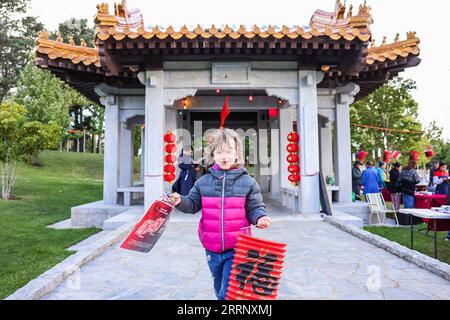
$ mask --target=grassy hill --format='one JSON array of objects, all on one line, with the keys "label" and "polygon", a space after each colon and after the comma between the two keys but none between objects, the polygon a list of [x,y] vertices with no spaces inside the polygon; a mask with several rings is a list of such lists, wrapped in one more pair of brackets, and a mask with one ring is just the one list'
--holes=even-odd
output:
[{"label": "grassy hill", "polygon": [[20,199],[11,201],[0,200],[0,299],[3,299],[36,277],[74,253],[65,249],[96,233],[100,230],[95,228],[72,230],[56,230],[45,227],[51,224],[70,218],[70,208],[79,205],[102,199],[103,155],[46,151],[42,154],[41,159],[43,163],[43,167],[34,167],[20,163],[17,172],[18,176],[16,184],[13,190],[13,196]]}]

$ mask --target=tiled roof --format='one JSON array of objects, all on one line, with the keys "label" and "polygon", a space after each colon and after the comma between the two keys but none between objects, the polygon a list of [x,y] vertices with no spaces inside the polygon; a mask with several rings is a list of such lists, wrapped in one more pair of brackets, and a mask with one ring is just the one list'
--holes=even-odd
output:
[{"label": "tiled roof", "polygon": [[228,36],[233,39],[251,39],[256,37],[265,38],[272,37],[276,39],[295,39],[299,38],[308,39],[315,37],[328,37],[333,40],[338,40],[342,38],[348,41],[356,39],[365,42],[369,41],[371,37],[368,27],[372,22],[372,18],[370,14],[370,7],[361,4],[358,15],[354,16],[350,7],[347,18],[341,17],[341,11],[345,12],[346,7],[338,0],[335,12],[327,12],[319,10],[315,12],[308,27],[294,26],[256,26],[249,27],[242,25],[237,27],[227,25],[219,27],[213,25],[206,27],[199,25],[192,27],[184,26],[177,28],[173,26],[163,27],[159,26],[145,27],[142,16],[139,10],[128,10],[125,0],[120,4],[116,4],[114,14],[110,14],[108,4],[104,3],[97,6],[98,11],[95,20],[97,25],[96,34],[98,39],[105,41],[112,38],[118,42],[126,38],[133,39],[140,37],[148,40],[153,38],[163,40],[167,38],[177,40],[183,37],[190,39],[201,38],[208,39],[213,38],[222,39]]},{"label": "tiled roof", "polygon": [[101,67],[99,53],[97,48],[88,47],[86,42],[82,39],[80,44],[76,45],[73,41],[73,39],[69,39],[69,43],[64,43],[61,37],[58,36],[57,40],[50,40],[48,32],[41,31],[37,40],[37,45],[36,52],[42,54],[47,55],[50,60],[55,60],[61,58],[70,60],[74,65],[82,63],[86,66],[93,65],[97,67]]},{"label": "tiled roof", "polygon": [[407,32],[407,39],[403,41],[400,41],[398,33],[393,43],[389,44],[386,43],[386,37],[384,37],[382,44],[379,46],[375,46],[375,42],[373,41],[371,46],[368,50],[368,54],[366,64],[371,65],[377,62],[383,62],[387,60],[393,61],[400,57],[406,58],[410,55],[420,55],[420,50],[419,45],[420,41],[415,32]]}]

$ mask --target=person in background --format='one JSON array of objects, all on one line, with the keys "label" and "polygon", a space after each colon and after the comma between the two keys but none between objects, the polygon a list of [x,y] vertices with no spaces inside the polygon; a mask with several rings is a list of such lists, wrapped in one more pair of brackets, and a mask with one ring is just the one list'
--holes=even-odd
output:
[{"label": "person in background", "polygon": [[361,179],[362,184],[364,188],[364,196],[368,195],[366,194],[379,193],[380,191],[381,185],[381,181],[380,176],[376,169],[375,170],[373,162],[369,161],[366,166],[368,168],[362,172]]},{"label": "person in background", "polygon": [[386,189],[386,163],[382,161],[379,161],[378,167],[376,169],[380,176],[381,186],[382,189]]},{"label": "person in background", "polygon": [[192,150],[191,146],[185,146],[180,157],[178,161],[180,172],[179,177],[172,187],[172,191],[184,196],[188,195],[190,191],[193,187],[196,180],[196,176],[195,165],[192,156]]},{"label": "person in background", "polygon": [[389,192],[390,190],[392,201],[393,207],[396,212],[398,212],[400,208],[402,193],[401,195],[400,180],[400,173],[402,168],[401,164],[397,163],[395,163],[389,174],[390,176],[390,181],[388,187]]},{"label": "person in background", "polygon": [[417,167],[417,162],[414,160],[410,160],[407,166],[401,171],[400,176],[400,182],[402,194],[403,196],[404,208],[411,209],[415,207],[415,192],[416,186],[420,181],[420,177],[416,171]]},{"label": "person in background", "polygon": [[353,191],[356,195],[356,200],[361,201],[361,196],[360,198],[362,182],[361,179],[362,174],[361,170],[362,162],[358,161],[357,160],[352,169],[352,187]]},{"label": "person in background", "polygon": [[435,190],[436,194],[445,195],[447,195],[448,191],[448,185],[447,181],[449,180],[449,175],[447,171],[447,164],[442,162],[441,162],[437,171],[434,172],[433,181],[433,182],[436,186]]},{"label": "person in background", "polygon": [[429,191],[434,192],[435,190],[435,185],[433,181],[435,172],[439,170],[439,163],[441,163],[437,160],[433,160],[431,164],[430,172],[429,177]]},{"label": "person in background", "polygon": [[[449,175],[447,169],[447,164],[442,162],[441,162],[437,171],[434,172],[433,182],[436,186],[436,194],[444,195],[448,195],[449,187],[448,180],[449,182]],[[450,242],[450,230],[445,240]]]}]

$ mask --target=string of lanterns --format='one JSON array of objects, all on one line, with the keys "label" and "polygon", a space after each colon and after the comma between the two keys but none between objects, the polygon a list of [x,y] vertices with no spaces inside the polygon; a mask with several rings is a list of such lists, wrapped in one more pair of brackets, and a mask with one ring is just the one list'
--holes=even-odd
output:
[{"label": "string of lanterns", "polygon": [[299,182],[301,178],[300,174],[299,159],[299,139],[300,141],[299,135],[295,132],[291,132],[288,136],[289,143],[287,147],[288,156],[287,157],[287,162],[289,163],[288,170],[290,174],[288,178],[290,182],[291,182],[293,186],[298,186],[298,182]]},{"label": "string of lanterns", "polygon": [[165,158],[166,164],[164,167],[164,180],[169,183],[172,183],[176,178],[175,172],[176,170],[175,164],[177,160],[175,153],[177,149],[175,142],[176,142],[176,136],[170,131],[164,136],[164,140],[166,144],[165,148],[166,156]]}]

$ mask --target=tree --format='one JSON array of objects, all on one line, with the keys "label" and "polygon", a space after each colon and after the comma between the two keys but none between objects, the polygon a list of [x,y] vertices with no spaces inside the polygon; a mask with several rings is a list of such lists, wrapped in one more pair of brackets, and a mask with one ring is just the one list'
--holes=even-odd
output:
[{"label": "tree", "polygon": [[2,167],[1,181],[2,187],[1,199],[8,200],[11,198],[11,192],[16,180],[16,170],[18,161],[28,161],[37,151],[46,148],[52,148],[57,145],[61,134],[61,128],[54,122],[50,122],[46,125],[37,121],[27,122],[27,111],[25,107],[12,101],[6,101],[0,105],[0,160]]},{"label": "tree", "polygon": [[[415,89],[416,85],[413,80],[403,79],[398,77],[351,106],[351,123],[401,130],[422,131],[422,126],[418,118],[418,104],[411,95],[411,91]],[[398,150],[402,153],[404,158],[408,157],[411,150],[416,149],[422,154],[421,149],[424,143],[422,135],[416,134],[378,130],[356,127],[352,127],[352,148],[353,152],[357,152],[360,148],[368,151],[375,150],[377,155],[379,149],[383,151],[387,149],[394,149]]]},{"label": "tree", "polygon": [[21,70],[32,58],[32,50],[35,44],[35,38],[37,33],[43,29],[43,25],[39,23],[35,17],[26,16],[27,5],[29,4],[29,0],[1,0],[0,3],[0,91],[0,104],[15,86],[16,81]]},{"label": "tree", "polygon": [[[29,63],[21,72],[16,91],[13,97],[14,101],[24,106],[27,110],[27,121],[37,121],[46,124],[53,122],[57,123],[65,132],[72,127],[71,110],[75,109],[83,110],[83,108],[89,107],[93,104],[89,100],[61,81],[48,71],[40,69]],[[42,149],[38,149],[35,154],[35,158],[31,159],[33,164],[39,163],[38,158],[39,154]],[[78,126],[75,119],[74,129],[84,130]]]}]

